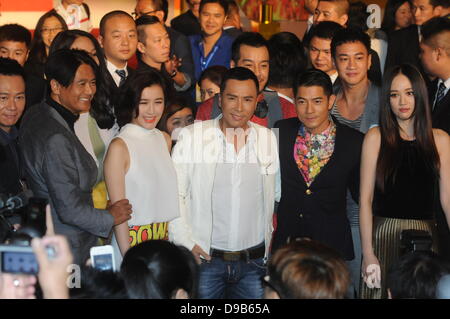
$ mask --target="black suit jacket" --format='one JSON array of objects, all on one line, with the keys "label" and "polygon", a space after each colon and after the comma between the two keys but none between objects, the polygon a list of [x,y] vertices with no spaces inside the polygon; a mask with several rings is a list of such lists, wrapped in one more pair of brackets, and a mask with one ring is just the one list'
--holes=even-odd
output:
[{"label": "black suit jacket", "polygon": [[192,52],[190,42],[188,38],[183,34],[170,27],[167,27],[167,31],[169,35],[171,43],[171,49],[170,55],[171,57],[175,54],[177,57],[182,59],[182,64],[178,71],[188,75],[191,79],[192,83],[190,88],[195,87],[195,67],[192,56]]},{"label": "black suit jacket", "polygon": [[359,194],[359,179],[360,157],[363,139],[363,134],[337,122],[335,148],[331,158],[310,186],[308,187],[299,171],[293,156],[293,152],[300,122],[297,118],[278,121],[274,126],[279,129],[279,148],[281,179],[281,198],[277,212],[277,227],[273,241],[273,251],[282,246],[288,238],[307,237],[320,242],[336,250],[346,261],[354,258],[352,235],[346,211],[346,193],[349,188],[353,198],[358,202]]},{"label": "black suit jacket", "polygon": [[419,56],[420,51],[418,29],[417,25],[411,25],[409,27],[392,32],[389,36],[388,43],[388,48],[386,60],[385,65],[385,70],[391,67],[402,64],[407,63],[411,64],[417,67],[423,72]]},{"label": "black suit jacket", "polygon": [[192,12],[193,11],[189,10],[188,11],[178,16],[171,20],[171,27],[179,32],[183,33],[186,36],[188,36],[197,34],[201,34],[201,29],[199,21]]},{"label": "black suit jacket", "polygon": [[[438,128],[443,130],[450,134],[450,89],[445,96],[434,107],[432,111],[432,120],[433,128]],[[439,251],[441,256],[450,261],[450,231],[446,220],[445,215],[441,207],[437,209],[436,214],[437,227],[439,242]],[[429,96],[430,105],[432,108],[438,86],[438,78],[430,85]]]},{"label": "black suit jacket", "polygon": [[[450,89],[445,96],[436,104],[432,110],[432,118],[433,128],[438,128],[443,130],[450,134]],[[438,78],[431,83],[429,91],[429,98],[430,106],[434,106],[433,105],[438,86]]]}]

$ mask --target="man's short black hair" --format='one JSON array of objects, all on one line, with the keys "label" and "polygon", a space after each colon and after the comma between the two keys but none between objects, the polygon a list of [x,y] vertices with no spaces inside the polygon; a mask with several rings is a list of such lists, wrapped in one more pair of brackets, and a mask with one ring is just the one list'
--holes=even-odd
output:
[{"label": "man's short black hair", "polygon": [[220,5],[224,10],[225,16],[227,15],[228,11],[228,1],[226,0],[202,0],[199,7],[199,12],[201,12],[203,8],[206,4],[212,3],[216,3]]},{"label": "man's short black hair", "polygon": [[449,8],[450,6],[450,0],[430,0],[430,3],[432,6],[434,8],[438,6],[442,6],[444,8]]},{"label": "man's short black hair", "polygon": [[163,11],[164,14],[162,23],[163,22],[165,22],[167,18],[168,14],[168,1],[166,0],[151,0],[153,3],[154,10]]},{"label": "man's short black hair", "polygon": [[25,43],[26,47],[30,49],[31,39],[31,32],[27,29],[21,25],[17,24],[5,24],[0,27],[0,42],[7,41],[9,41]]},{"label": "man's short black hair", "polygon": [[255,84],[256,88],[256,92],[259,92],[259,84],[258,80],[256,76],[252,71],[247,68],[241,67],[237,67],[229,69],[225,74],[224,74],[220,88],[220,92],[221,94],[225,91],[228,80],[236,80],[241,81],[252,80]]},{"label": "man's short black hair", "polygon": [[335,22],[331,21],[323,21],[312,27],[311,30],[309,34],[309,38],[310,40],[315,37],[323,39],[332,40],[337,31],[344,29],[341,25]]},{"label": "man's short black hair", "polygon": [[142,43],[145,43],[146,38],[146,34],[144,30],[144,27],[140,27],[143,26],[157,24],[161,23],[157,17],[155,16],[144,15],[140,17],[135,21],[137,27],[138,37],[138,41]]},{"label": "man's short black hair", "polygon": [[422,41],[426,44],[436,49],[437,43],[433,40],[436,36],[441,34],[445,32],[450,32],[450,19],[440,17],[436,17],[429,20],[422,25],[421,31],[422,37]]},{"label": "man's short black hair", "polygon": [[112,18],[118,16],[125,16],[129,17],[134,23],[134,20],[132,16],[126,12],[121,10],[114,10],[116,11],[112,11],[104,15],[101,20],[99,26],[99,32],[101,36],[104,36],[105,29],[107,21]]},{"label": "man's short black hair", "polygon": [[80,50],[60,49],[51,54],[50,55],[45,65],[45,75],[49,84],[52,79],[56,80],[62,87],[67,87],[72,84],[79,67],[83,64],[89,65],[92,69],[96,77],[99,78],[98,70],[98,66],[94,60],[89,55],[86,51]]},{"label": "man's short black hair", "polygon": [[331,43],[331,49],[332,57],[335,58],[336,52],[337,47],[343,44],[348,43],[360,42],[365,46],[368,55],[370,54],[371,44],[369,35],[362,31],[358,29],[352,28],[343,28],[335,33]]},{"label": "man's short black hair", "polygon": [[307,66],[307,61],[303,45],[296,35],[290,32],[280,32],[273,35],[268,41],[270,61],[268,85],[283,88],[291,88],[294,80],[297,74],[304,72]]},{"label": "man's short black hair", "polygon": [[436,288],[439,280],[442,276],[450,271],[448,264],[439,259],[437,255],[431,252],[413,252],[403,256],[394,264],[392,265],[387,274],[386,284],[391,293],[392,299],[432,299],[436,298]]},{"label": "man's short black hair", "polygon": [[24,70],[19,63],[15,60],[7,58],[0,58],[0,75],[9,76],[21,76],[25,81],[25,74]]},{"label": "man's short black hair", "polygon": [[323,88],[324,94],[328,97],[330,97],[332,93],[332,83],[330,77],[324,72],[320,70],[316,69],[310,69],[305,72],[300,74],[295,78],[293,86],[294,96],[296,98],[298,91],[299,87],[308,87],[317,86]]},{"label": "man's short black hair", "polygon": [[254,32],[244,32],[238,36],[234,41],[232,45],[232,60],[237,64],[240,58],[240,48],[242,45],[246,45],[252,47],[258,48],[262,47],[266,47],[268,50],[268,44],[267,42],[261,34]]}]

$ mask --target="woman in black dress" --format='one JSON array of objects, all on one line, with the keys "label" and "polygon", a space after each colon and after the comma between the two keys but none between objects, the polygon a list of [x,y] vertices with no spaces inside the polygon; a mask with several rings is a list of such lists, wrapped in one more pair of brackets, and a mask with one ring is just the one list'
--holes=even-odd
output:
[{"label": "woman in black dress", "polygon": [[[390,266],[399,256],[401,231],[408,229],[425,230],[433,237],[433,251],[437,249],[434,213],[438,204],[438,196],[448,221],[450,221],[450,137],[442,130],[432,129],[430,112],[425,82],[418,70],[410,65],[402,65],[393,68],[386,75],[382,92],[380,111],[380,127],[372,128],[366,135],[363,146],[361,166],[360,205],[360,222],[363,256],[362,273],[365,283],[361,293],[362,298],[385,298],[387,294],[385,287],[385,275]],[[380,289],[366,289],[375,287]]]}]

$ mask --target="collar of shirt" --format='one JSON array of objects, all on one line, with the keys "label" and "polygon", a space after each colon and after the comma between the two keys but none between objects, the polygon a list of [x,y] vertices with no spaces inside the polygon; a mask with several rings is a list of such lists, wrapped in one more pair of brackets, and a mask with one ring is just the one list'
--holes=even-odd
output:
[{"label": "collar of shirt", "polygon": [[123,69],[118,68],[112,63],[106,59],[107,68],[114,80],[117,86],[119,86],[121,78],[120,77],[116,72],[116,70],[124,70],[127,77],[128,75],[127,63]]},{"label": "collar of shirt", "polygon": [[439,79],[438,84],[438,88],[440,84],[440,83],[444,83],[446,90],[445,88],[446,92],[450,87],[450,78],[449,78],[444,81],[441,79]]},{"label": "collar of shirt", "polygon": [[16,127],[14,126],[12,126],[10,132],[7,132],[2,129],[0,129],[0,145],[6,146],[12,142],[17,139],[18,135],[18,131]]},{"label": "collar of shirt", "polygon": [[334,84],[338,76],[338,72],[336,71],[334,74],[329,76],[332,82],[332,84]]},{"label": "collar of shirt", "polygon": [[[204,56],[203,43],[203,37],[200,35],[195,35],[195,42],[199,51],[201,55],[201,57],[205,58]],[[222,33],[219,39],[218,39],[214,45],[214,46],[208,55],[208,56],[213,52],[215,47],[218,47],[219,50],[226,37],[228,37],[228,35],[226,33],[222,32]]]},{"label": "collar of shirt", "polygon": [[305,139],[309,139],[313,141],[316,140],[325,140],[329,138],[331,133],[334,131],[336,125],[335,124],[332,118],[330,116],[330,123],[329,125],[323,132],[315,134],[308,132],[305,126],[301,123],[298,131],[298,135],[302,138]]},{"label": "collar of shirt", "polygon": [[72,132],[74,132],[74,123],[78,120],[79,116],[74,114],[66,108],[54,100],[50,97],[47,97],[46,101],[48,105],[49,105],[55,109],[61,116],[68,125]]},{"label": "collar of shirt", "polygon": [[[245,145],[241,148],[237,154],[235,150],[234,144],[227,141],[226,136],[219,127],[220,134],[219,132],[219,137],[223,143],[222,154],[222,158],[224,158],[224,162],[227,163],[231,161],[233,162],[240,158],[243,153],[243,150],[249,150],[245,152],[246,156],[250,154],[256,141],[256,134],[255,129],[249,125],[248,129],[245,132],[246,136]],[[233,129],[231,129],[230,133],[232,133]],[[238,138],[238,142],[241,140]]]}]

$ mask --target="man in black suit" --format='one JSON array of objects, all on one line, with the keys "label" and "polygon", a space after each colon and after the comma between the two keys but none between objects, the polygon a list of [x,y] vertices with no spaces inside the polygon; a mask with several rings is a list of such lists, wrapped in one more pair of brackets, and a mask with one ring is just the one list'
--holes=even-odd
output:
[{"label": "man in black suit", "polygon": [[165,63],[165,67],[175,84],[176,90],[184,92],[192,88],[196,84],[193,82],[195,75],[195,70],[189,39],[183,34],[170,27],[165,26],[168,13],[168,0],[137,0],[134,14],[136,19],[144,15],[154,16],[158,17],[159,21],[164,25],[170,40],[170,59]]},{"label": "man in black suit", "polygon": [[14,60],[7,58],[0,58],[0,177],[0,194],[15,195],[23,191],[21,181],[23,174],[23,165],[20,154],[18,142],[18,130],[15,126],[24,111],[25,105],[25,74],[23,68]]},{"label": "man in black suit", "polygon": [[363,134],[339,123],[329,116],[334,100],[331,81],[327,74],[319,70],[311,70],[299,75],[296,79],[294,85],[295,104],[298,117],[279,121],[275,126],[279,131],[279,148],[281,179],[281,198],[277,212],[277,227],[273,240],[273,250],[277,249],[289,240],[302,237],[308,237],[323,243],[334,249],[346,260],[353,260],[354,254],[351,229],[346,211],[346,191],[350,190],[353,198],[358,202],[359,192],[359,171]]},{"label": "man in black suit", "polygon": [[420,29],[423,24],[434,17],[439,17],[443,8],[443,3],[449,2],[449,0],[412,0],[411,3],[412,7],[414,24],[406,28],[395,31],[389,36],[388,43],[388,48],[385,66],[385,70],[391,67],[405,63],[411,64],[419,68],[419,69],[423,74],[423,69],[419,58],[420,50],[419,46],[421,34]]},{"label": "man in black suit", "polygon": [[106,59],[107,68],[110,74],[108,86],[114,92],[114,83],[116,88],[122,86],[128,76],[132,73],[132,69],[127,66],[128,60],[136,53],[137,43],[138,42],[136,25],[131,15],[123,11],[118,10],[110,12],[103,16],[100,22],[100,34],[98,38],[99,42],[103,48]]},{"label": "man in black suit", "polygon": [[[436,79],[431,83],[429,93],[429,101],[432,108],[432,118],[433,128],[438,128],[443,130],[450,134],[450,32],[450,20],[446,18],[433,18],[424,24],[422,28],[422,40],[420,43],[421,53],[420,58],[425,71]],[[438,241],[442,244],[440,248],[440,254],[450,261],[450,234],[443,211],[439,210],[436,215],[438,230],[438,235],[442,238]]]},{"label": "man in black suit", "polygon": [[187,36],[201,34],[201,28],[199,20],[199,11],[201,0],[185,0],[189,6],[189,10],[182,14],[176,17],[171,20],[171,27]]}]

